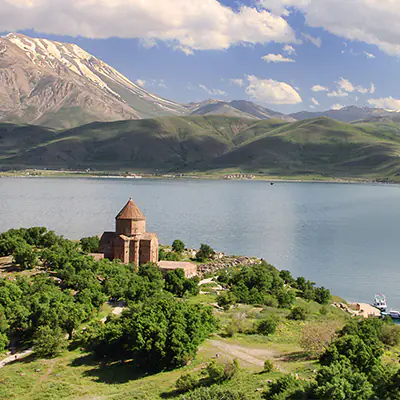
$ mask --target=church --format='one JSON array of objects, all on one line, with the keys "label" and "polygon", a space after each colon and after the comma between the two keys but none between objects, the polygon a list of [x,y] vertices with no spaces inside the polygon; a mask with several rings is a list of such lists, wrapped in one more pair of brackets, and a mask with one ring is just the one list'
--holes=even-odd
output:
[{"label": "church", "polygon": [[111,260],[118,259],[127,264],[130,263],[137,265],[145,264],[149,262],[158,263],[159,242],[156,234],[152,233],[146,232],[146,217],[135,204],[131,197],[128,202],[116,217],[116,225],[115,232],[104,232],[99,242],[100,252],[107,258]]}]

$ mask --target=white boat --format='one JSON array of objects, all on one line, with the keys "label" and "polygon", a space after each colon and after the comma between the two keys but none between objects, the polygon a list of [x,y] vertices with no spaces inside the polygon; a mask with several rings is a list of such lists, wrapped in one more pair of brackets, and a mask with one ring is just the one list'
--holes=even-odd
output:
[{"label": "white boat", "polygon": [[389,316],[393,319],[400,319],[400,311],[391,310],[386,314]]},{"label": "white boat", "polygon": [[387,306],[386,297],[382,294],[376,294],[374,298],[374,303],[371,305],[376,308],[383,312],[386,312],[387,308]]}]

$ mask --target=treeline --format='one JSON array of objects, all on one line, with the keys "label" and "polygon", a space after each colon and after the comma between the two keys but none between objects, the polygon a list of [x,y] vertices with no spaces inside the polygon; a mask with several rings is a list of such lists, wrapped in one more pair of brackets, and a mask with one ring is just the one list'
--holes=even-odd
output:
[{"label": "treeline", "polygon": [[329,290],[323,287],[315,287],[315,283],[300,277],[295,280],[291,275],[289,271],[284,270],[279,272],[276,268],[264,261],[259,264],[254,265],[228,269],[219,273],[218,281],[229,290],[218,297],[218,303],[221,307],[228,308],[232,305],[237,303],[266,305],[272,307],[291,308],[295,302],[296,296],[309,300],[315,301],[321,304],[328,304],[331,300],[331,294]]},{"label": "treeline", "polygon": [[[8,279],[0,279],[0,351],[4,350],[12,339],[20,345],[34,346],[38,354],[44,356],[56,355],[65,345],[65,335],[70,339],[85,343],[97,354],[117,355],[122,358],[134,355],[137,361],[158,359],[158,365],[164,367],[178,365],[193,356],[198,345],[215,327],[215,321],[209,308],[201,306],[192,306],[175,298],[199,293],[198,278],[186,279],[182,270],[169,271],[164,277],[157,265],[147,264],[139,267],[122,264],[117,260],[96,260],[86,254],[96,247],[96,238],[84,238],[77,244],[41,227],[26,229],[11,230],[0,235],[0,255],[13,257],[14,262],[27,269],[38,267],[33,275]],[[106,323],[90,323],[107,300],[124,301],[130,308],[121,318],[107,320]],[[83,334],[79,333],[75,339],[75,332],[85,322],[90,328]],[[142,366],[153,365],[143,362]]]}]

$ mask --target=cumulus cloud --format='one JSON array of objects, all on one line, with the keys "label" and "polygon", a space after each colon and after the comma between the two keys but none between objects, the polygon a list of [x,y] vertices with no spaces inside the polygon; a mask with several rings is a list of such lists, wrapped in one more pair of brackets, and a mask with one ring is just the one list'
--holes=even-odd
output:
[{"label": "cumulus cloud", "polygon": [[334,110],[339,110],[345,107],[341,104],[337,103],[337,104],[332,105],[331,109]]},{"label": "cumulus cloud", "polygon": [[211,89],[202,84],[199,84],[198,87],[210,95],[217,96],[226,96],[227,93],[225,91],[218,89],[211,88],[213,89]]},{"label": "cumulus cloud", "polygon": [[287,44],[283,47],[283,51],[289,55],[296,54],[296,52],[293,46]]},{"label": "cumulus cloud", "polygon": [[396,99],[392,97],[385,97],[387,98],[383,98],[369,99],[368,102],[369,104],[377,108],[381,108],[391,110],[400,110],[400,99]]},{"label": "cumulus cloud", "polygon": [[302,102],[300,94],[290,85],[286,83],[277,81],[270,79],[264,79],[251,75],[247,76],[248,81],[248,85],[246,88],[246,94],[254,100],[264,104],[297,104]]},{"label": "cumulus cloud", "polygon": [[243,87],[245,83],[243,79],[230,79],[231,84],[235,85],[239,87]]},{"label": "cumulus cloud", "polygon": [[338,88],[338,92],[346,92],[350,93],[357,92],[363,94],[371,93],[372,95],[375,91],[375,86],[372,82],[370,88],[365,88],[360,85],[356,86],[354,85],[348,80],[341,77],[337,82]]},{"label": "cumulus cloud", "polygon": [[123,38],[140,38],[145,46],[152,47],[159,41],[165,41],[175,48],[189,54],[196,50],[222,50],[238,44],[264,44],[269,42],[296,43],[295,32],[284,18],[258,7],[241,6],[238,11],[223,5],[217,0],[96,0],[0,0],[0,26],[3,31],[13,31],[31,28],[43,33],[98,38],[118,37]]},{"label": "cumulus cloud", "polygon": [[286,57],[280,54],[272,54],[272,53],[262,57],[262,59],[268,63],[272,63],[289,62],[295,62],[293,59],[289,58]]},{"label": "cumulus cloud", "polygon": [[139,86],[144,88],[146,84],[146,81],[141,79],[137,79],[136,82],[137,86],[138,84]]},{"label": "cumulus cloud", "polygon": [[313,96],[311,100],[314,105],[319,106],[319,103]]},{"label": "cumulus cloud", "polygon": [[354,41],[359,41],[378,46],[383,51],[391,55],[400,55],[400,1],[394,0],[263,0],[262,3],[267,10],[272,10],[276,13],[280,14],[279,10],[283,10],[292,7],[296,8],[304,13],[307,24],[312,27],[321,27],[333,34]]},{"label": "cumulus cloud", "polygon": [[329,91],[329,88],[327,87],[325,87],[321,85],[317,84],[318,85],[315,85],[310,89],[314,92]]},{"label": "cumulus cloud", "polygon": [[342,90],[336,90],[338,91],[333,91],[328,93],[327,96],[330,97],[348,97],[349,95],[348,93]]}]

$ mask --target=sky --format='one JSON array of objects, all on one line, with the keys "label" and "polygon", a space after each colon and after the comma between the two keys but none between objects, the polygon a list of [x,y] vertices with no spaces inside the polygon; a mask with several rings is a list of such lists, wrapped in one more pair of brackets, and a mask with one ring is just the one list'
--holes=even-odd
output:
[{"label": "sky", "polygon": [[318,111],[352,105],[400,110],[400,0],[392,0],[0,0],[0,29],[3,33],[20,32],[33,37],[40,37],[76,44],[109,64],[138,84],[163,97],[184,103],[201,101],[211,98],[223,100],[246,99],[281,112],[290,113],[302,110]]}]

